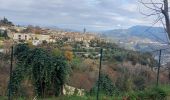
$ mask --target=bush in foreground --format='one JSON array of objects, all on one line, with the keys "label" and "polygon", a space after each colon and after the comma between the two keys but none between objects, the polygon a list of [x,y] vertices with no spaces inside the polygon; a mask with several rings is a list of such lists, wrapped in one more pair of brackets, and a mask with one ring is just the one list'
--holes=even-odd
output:
[{"label": "bush in foreground", "polygon": [[154,87],[147,89],[143,91],[135,92],[129,94],[128,97],[129,100],[166,100],[167,97],[169,92],[170,92],[170,91],[166,89],[163,87]]}]

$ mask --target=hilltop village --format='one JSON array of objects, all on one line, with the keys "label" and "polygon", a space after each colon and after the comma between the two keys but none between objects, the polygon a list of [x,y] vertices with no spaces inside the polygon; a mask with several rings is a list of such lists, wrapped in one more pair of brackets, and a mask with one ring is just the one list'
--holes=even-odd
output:
[{"label": "hilltop village", "polygon": [[[62,30],[57,30],[45,28],[42,28],[38,26],[34,26],[36,27],[30,25],[26,27],[22,26],[8,25],[1,25],[0,27],[0,31],[1,35],[6,34],[3,36],[7,35],[5,36],[9,38],[14,42],[30,42],[35,46],[43,43],[44,42],[50,43],[51,42],[55,42],[61,40],[65,41],[66,42],[82,42],[87,44],[91,41],[93,40],[100,39],[98,36],[92,33],[84,32],[69,32]],[[1,37],[1,41],[2,43],[2,39]]]},{"label": "hilltop village", "polygon": [[[86,32],[71,32],[59,29],[56,29],[42,28],[38,26],[34,26],[30,25],[26,26],[13,25],[12,22],[8,21],[5,17],[2,21],[1,19],[0,28],[0,52],[7,52],[9,48],[10,47],[14,44],[23,43],[27,43],[32,45],[37,46],[47,43],[53,43],[53,44],[57,43],[61,44],[62,43],[65,45],[67,45],[79,43],[76,45],[83,49],[95,49],[94,46],[92,48],[91,43],[94,41],[110,42],[109,41],[99,36],[94,33]],[[95,48],[99,48],[101,47],[97,47]],[[96,45],[95,43],[94,45]]]}]

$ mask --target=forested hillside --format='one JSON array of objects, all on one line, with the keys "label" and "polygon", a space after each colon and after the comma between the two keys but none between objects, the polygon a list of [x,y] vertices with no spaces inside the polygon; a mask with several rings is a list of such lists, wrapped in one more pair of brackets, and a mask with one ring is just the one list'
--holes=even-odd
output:
[{"label": "forested hillside", "polygon": [[[78,89],[83,89],[86,91],[86,95],[94,96],[96,94],[98,81],[99,62],[100,54],[100,49],[103,48],[103,54],[101,74],[101,78],[100,89],[102,94],[110,97],[115,96],[120,96],[127,92],[132,91],[142,91],[151,86],[155,84],[156,80],[156,72],[154,69],[157,65],[158,62],[153,58],[151,54],[147,53],[142,53],[134,51],[126,50],[119,47],[113,43],[109,43],[103,42],[96,40],[90,41],[90,48],[85,48],[83,42],[68,43],[70,42],[59,41],[55,43],[44,43],[38,46],[34,46],[30,44],[21,43],[14,46],[14,67],[12,75],[11,86],[11,91],[13,98],[19,97],[28,98],[32,98],[36,96],[40,97],[44,97],[59,96],[63,94],[62,90],[64,83],[74,87]],[[5,54],[1,54],[1,62],[0,67],[2,70],[0,75],[2,76],[0,88],[3,88],[4,91],[1,91],[1,95],[6,95],[7,92],[5,92],[8,87],[7,83],[9,73],[10,55],[9,53]],[[160,73],[161,83],[165,83],[169,82],[168,75],[167,73]]]}]

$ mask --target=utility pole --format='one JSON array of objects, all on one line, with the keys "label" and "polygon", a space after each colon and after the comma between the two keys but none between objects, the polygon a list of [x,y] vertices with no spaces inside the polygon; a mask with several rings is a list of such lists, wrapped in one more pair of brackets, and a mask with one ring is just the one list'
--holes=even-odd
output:
[{"label": "utility pole", "polygon": [[9,85],[9,89],[8,100],[12,100],[11,97],[11,81],[12,75],[13,63],[13,45],[11,48],[11,58],[10,71],[10,76]]},{"label": "utility pole", "polygon": [[99,89],[100,91],[99,87],[100,89],[100,85],[101,79],[100,81],[101,69],[102,61],[103,49],[101,47],[100,54],[100,64],[99,69],[98,82],[97,95],[97,100],[99,100]]},{"label": "utility pole", "polygon": [[160,48],[159,53],[159,60],[158,64],[157,77],[157,81],[156,86],[160,85],[159,84],[159,76],[161,64],[161,58],[162,50]]}]

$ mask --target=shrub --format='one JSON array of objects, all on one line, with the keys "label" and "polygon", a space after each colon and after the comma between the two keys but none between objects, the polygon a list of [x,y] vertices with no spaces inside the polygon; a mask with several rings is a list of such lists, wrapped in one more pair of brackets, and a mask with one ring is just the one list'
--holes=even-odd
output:
[{"label": "shrub", "polygon": [[74,58],[73,59],[70,64],[71,64],[71,68],[77,70],[81,69],[80,68],[80,64],[82,63],[80,58],[76,57]]},{"label": "shrub", "polygon": [[137,92],[136,92],[129,94],[128,98],[131,100],[165,100],[167,95],[167,94],[162,88],[158,87],[154,87],[143,91]]},{"label": "shrub", "polygon": [[[111,80],[108,76],[109,75],[101,74],[100,80],[100,87],[99,88],[102,93],[106,95],[111,96],[115,93],[115,87]],[[92,88],[90,92],[92,93],[90,94],[96,94],[97,92],[98,83],[99,81],[97,81],[97,82],[93,88]]]},{"label": "shrub", "polygon": [[63,56],[54,56],[51,54],[50,54],[45,50],[41,48],[34,48],[32,49],[27,46],[29,45],[22,44],[18,44],[14,49],[14,54],[17,59],[16,62],[17,62],[16,67],[13,71],[11,81],[12,84],[10,86],[12,93],[13,96],[16,96],[21,95],[20,90],[21,84],[24,79],[28,77],[32,82],[33,87],[34,85],[34,90],[36,94],[37,95],[41,97],[46,96],[48,96],[51,91],[53,95],[57,96],[60,94],[61,94],[62,87],[65,83],[67,77],[69,73],[70,69],[63,54]]},{"label": "shrub", "polygon": [[122,77],[118,77],[116,81],[115,85],[118,91],[123,92],[121,93],[126,92],[127,92],[132,90],[134,85],[133,82],[132,78],[126,73],[126,75],[125,73]]},{"label": "shrub", "polygon": [[138,76],[134,78],[133,81],[133,82],[135,86],[135,90],[143,90],[145,87],[145,78],[141,76]]}]

